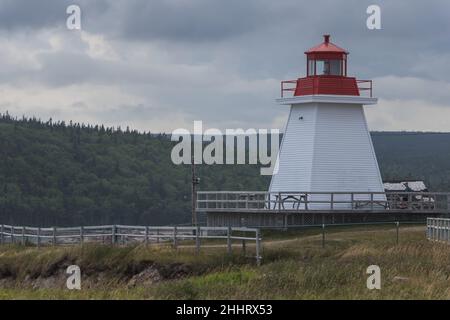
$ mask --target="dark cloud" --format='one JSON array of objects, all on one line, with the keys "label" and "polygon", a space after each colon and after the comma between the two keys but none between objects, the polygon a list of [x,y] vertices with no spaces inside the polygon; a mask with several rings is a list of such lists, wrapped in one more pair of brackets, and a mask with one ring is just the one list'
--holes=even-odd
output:
[{"label": "dark cloud", "polygon": [[[124,102],[117,106],[117,111],[110,113],[111,121],[128,117],[130,121],[147,116],[162,117],[167,111],[180,114],[186,119],[200,119],[253,126],[269,123],[280,114],[272,102],[278,92],[278,80],[300,77],[305,71],[304,51],[321,41],[322,34],[330,33],[334,42],[350,51],[349,72],[361,78],[376,78],[375,91],[388,99],[395,100],[412,98],[416,101],[428,101],[441,106],[447,104],[448,96],[433,90],[433,99],[427,99],[427,93],[436,86],[448,90],[450,67],[449,19],[450,4],[449,0],[378,0],[281,0],[95,0],[0,0],[0,35],[8,39],[0,56],[0,85],[13,85],[20,88],[24,83],[62,89],[72,86],[94,87],[99,86],[108,87],[139,99],[138,107],[123,107]],[[117,57],[108,60],[108,54],[87,54],[92,44],[94,52],[99,44],[94,40],[90,45],[77,34],[65,30],[66,6],[76,3],[82,7],[83,29],[88,34],[101,37],[116,51]],[[382,30],[371,31],[366,28],[366,8],[373,3],[380,4],[382,12]],[[54,43],[64,43],[59,47],[49,48],[46,37],[55,36]],[[95,101],[71,101],[92,107]],[[403,85],[393,88],[396,81],[403,81]],[[42,29],[48,32],[36,39]],[[100,123],[102,111],[98,109],[98,118]]]},{"label": "dark cloud", "polygon": [[255,0],[242,1],[238,0],[219,1],[203,0],[194,0],[192,1],[131,1],[127,4],[123,14],[123,36],[132,39],[157,39],[175,41],[219,41],[226,38],[243,34],[256,29],[270,18],[270,13],[264,7],[265,1]]},{"label": "dark cloud", "polygon": [[45,28],[54,26],[65,23],[65,15],[66,9],[70,2],[65,0],[37,0],[33,1],[25,0],[0,0],[0,28],[9,31],[26,28],[31,29]]}]

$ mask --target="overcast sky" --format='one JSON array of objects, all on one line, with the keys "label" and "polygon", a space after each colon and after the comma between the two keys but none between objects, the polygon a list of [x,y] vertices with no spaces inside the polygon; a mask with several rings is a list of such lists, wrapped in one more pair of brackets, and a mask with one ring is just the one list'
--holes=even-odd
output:
[{"label": "overcast sky", "polygon": [[[276,104],[281,80],[299,78],[305,73],[305,50],[321,42],[323,33],[330,33],[332,42],[349,50],[349,74],[362,79],[372,79],[379,105],[366,108],[369,125],[372,130],[407,130],[450,131],[450,0],[398,0],[394,1],[336,0],[123,0],[0,0],[0,111],[19,116],[36,116],[42,119],[69,120],[97,124],[129,126],[136,129],[155,132],[170,132],[178,127],[192,129],[194,120],[203,120],[206,127],[229,128],[283,128],[287,118],[287,108]],[[71,4],[79,4],[82,10],[82,31],[71,31],[66,28],[66,7]],[[382,12],[382,30],[368,30],[366,26],[366,9],[371,4],[380,4]]]}]

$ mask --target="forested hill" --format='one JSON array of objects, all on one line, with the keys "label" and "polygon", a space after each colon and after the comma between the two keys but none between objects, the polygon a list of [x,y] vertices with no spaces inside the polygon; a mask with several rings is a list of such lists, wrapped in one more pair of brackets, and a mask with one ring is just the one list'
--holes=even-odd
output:
[{"label": "forested hill", "polygon": [[[143,134],[134,131],[61,123],[43,123],[34,119],[13,120],[6,115],[0,117],[0,223],[23,224],[40,226],[65,225],[126,224],[145,224],[158,225],[190,222],[191,194],[191,170],[189,165],[174,166],[170,158],[171,150],[174,144],[167,135]],[[236,166],[199,166],[197,170],[201,178],[201,189],[247,189],[264,190],[269,179],[260,176],[257,166],[238,165]]]},{"label": "forested hill", "polygon": [[[185,165],[177,166],[171,163],[170,155],[173,144],[167,135],[154,134],[61,122],[41,122],[35,119],[12,119],[6,114],[0,117],[0,223],[45,226],[57,225],[134,224],[159,224],[186,223],[190,221],[190,186],[191,176],[190,167]],[[433,190],[450,190],[450,134],[420,133],[400,133],[378,132],[373,134],[373,140],[384,179],[394,180],[411,178],[425,180]],[[198,172],[202,179],[200,189],[207,190],[266,190],[270,178],[261,176],[258,166],[242,165],[218,165],[214,166],[199,166]]]},{"label": "forested hill", "polygon": [[414,180],[412,179],[424,180],[431,191],[450,191],[450,133],[433,133],[411,132],[373,132],[372,137],[380,168],[382,175],[384,181],[390,181],[407,179]]}]

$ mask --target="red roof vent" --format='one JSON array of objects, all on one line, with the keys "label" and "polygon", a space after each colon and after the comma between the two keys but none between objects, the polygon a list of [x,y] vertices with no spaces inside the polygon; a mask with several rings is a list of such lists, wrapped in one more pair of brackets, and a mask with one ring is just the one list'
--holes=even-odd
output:
[{"label": "red roof vent", "polygon": [[348,53],[345,49],[341,48],[330,42],[330,35],[324,35],[324,42],[312,48],[305,52],[306,54],[321,53],[333,53],[348,54]]}]

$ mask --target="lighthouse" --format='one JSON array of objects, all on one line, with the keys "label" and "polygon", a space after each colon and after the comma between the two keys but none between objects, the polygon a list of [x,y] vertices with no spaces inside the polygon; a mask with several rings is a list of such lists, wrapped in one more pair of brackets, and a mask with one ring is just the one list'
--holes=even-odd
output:
[{"label": "lighthouse", "polygon": [[[274,193],[302,192],[311,193],[308,200],[314,202],[315,209],[320,209],[320,200],[329,201],[330,193],[336,193],[334,200],[341,210],[349,206],[349,193],[354,193],[358,200],[386,200],[384,194],[372,194],[378,192],[384,192],[383,185],[363,107],[376,105],[377,99],[372,96],[372,82],[368,80],[358,80],[347,75],[348,51],[330,42],[330,35],[325,35],[322,43],[306,51],[306,76],[295,80],[283,81],[281,87],[281,98],[276,100],[281,106],[290,106],[290,112],[281,145],[276,167],[268,191]],[[329,208],[329,203],[323,205]]]}]

